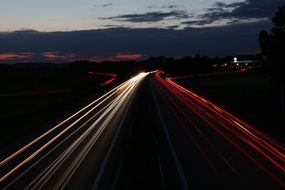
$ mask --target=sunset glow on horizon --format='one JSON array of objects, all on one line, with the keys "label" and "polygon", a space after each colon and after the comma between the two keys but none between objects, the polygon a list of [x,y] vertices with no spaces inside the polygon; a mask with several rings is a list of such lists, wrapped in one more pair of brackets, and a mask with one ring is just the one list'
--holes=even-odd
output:
[{"label": "sunset glow on horizon", "polygon": [[[207,56],[224,56],[254,52],[258,52],[259,47],[257,35],[262,30],[270,30],[272,26],[271,19],[278,7],[284,4],[283,0],[266,1],[244,0],[207,0],[203,1],[197,0],[183,0],[176,2],[169,0],[158,0],[154,2],[150,0],[128,1],[124,0],[116,2],[104,0],[95,1],[89,0],[63,0],[59,1],[53,0],[48,1],[32,0],[19,1],[15,0],[5,0],[1,3],[0,12],[0,18],[6,18],[1,21],[0,30],[0,59],[1,63],[10,63],[31,61],[36,62],[46,61],[57,62],[68,62],[83,59],[99,61],[110,60],[137,60],[153,56],[179,57],[195,55],[198,51]],[[221,48],[216,48],[214,44],[220,44]]]}]

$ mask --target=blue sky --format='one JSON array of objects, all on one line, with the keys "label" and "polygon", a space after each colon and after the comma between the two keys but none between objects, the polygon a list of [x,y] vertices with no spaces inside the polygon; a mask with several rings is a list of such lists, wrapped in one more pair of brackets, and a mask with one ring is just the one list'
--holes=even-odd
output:
[{"label": "blue sky", "polygon": [[[138,0],[134,1],[126,0],[58,0],[1,0],[0,13],[1,20],[0,31],[11,31],[27,29],[32,29],[42,31],[59,31],[76,30],[93,29],[111,27],[105,25],[113,25],[126,27],[164,27],[172,25],[179,25],[181,21],[186,21],[193,20],[192,18],[188,18],[177,20],[174,18],[167,20],[167,22],[144,23],[138,23],[120,22],[109,19],[101,19],[103,18],[114,17],[119,15],[134,14],[141,14],[149,12],[161,12],[165,13],[173,11],[183,11],[186,13],[197,15],[204,13],[206,9],[212,6],[217,1],[213,0],[180,0],[176,1],[170,0]],[[231,0],[223,0],[222,2],[227,3],[238,2]]]},{"label": "blue sky", "polygon": [[109,59],[146,58],[150,56],[160,56],[177,57],[194,55],[198,52],[210,56],[221,56],[258,53],[260,50],[258,40],[258,35],[261,30],[270,30],[272,26],[271,19],[279,7],[285,5],[284,0],[157,0],[138,0],[134,1],[120,0],[19,0],[1,0],[0,11],[0,62],[6,63],[36,61],[55,62],[66,62],[81,59],[100,60]]}]

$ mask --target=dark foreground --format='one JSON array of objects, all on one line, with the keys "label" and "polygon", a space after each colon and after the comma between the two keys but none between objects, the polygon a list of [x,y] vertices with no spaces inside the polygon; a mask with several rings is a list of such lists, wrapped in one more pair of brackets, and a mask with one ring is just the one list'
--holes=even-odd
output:
[{"label": "dark foreground", "polygon": [[192,78],[188,77],[177,79],[175,81],[185,87],[189,87],[192,91],[196,92],[216,104],[221,106],[226,110],[251,124],[280,142],[285,143],[285,115],[281,115],[281,107],[282,103],[281,96],[280,84],[271,77],[268,73],[258,69],[249,69],[244,72],[232,74],[223,74],[211,76],[208,76]]},{"label": "dark foreground", "polygon": [[197,95],[190,92],[169,79],[165,79],[162,73],[157,72],[149,74],[141,74],[122,84],[46,133],[22,149],[1,162],[1,185],[6,189],[20,189],[24,188],[33,189],[164,189],[285,189],[285,175],[284,146],[256,130],[247,124]]}]

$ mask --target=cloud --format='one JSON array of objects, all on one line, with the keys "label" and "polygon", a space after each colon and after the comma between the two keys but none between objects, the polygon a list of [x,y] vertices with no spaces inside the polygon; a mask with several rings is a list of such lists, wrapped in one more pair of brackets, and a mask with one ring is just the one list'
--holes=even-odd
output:
[{"label": "cloud", "polygon": [[148,9],[154,9],[159,7],[156,5],[149,5],[145,7]]},{"label": "cloud", "polygon": [[160,7],[163,9],[177,9],[183,7],[179,5],[164,5]]},{"label": "cloud", "polygon": [[236,23],[240,21],[253,20],[257,21],[271,18],[276,11],[278,7],[284,5],[284,0],[246,0],[242,2],[236,2],[227,4],[223,2],[215,2],[212,7],[208,8],[205,13],[199,15],[195,18],[193,18],[197,20],[187,22],[190,25],[202,25],[209,24],[220,21],[225,21],[228,23]]},{"label": "cloud", "polygon": [[0,56],[0,61],[8,63],[19,62],[39,61],[50,62],[70,62],[82,59],[87,59],[91,61],[101,62],[106,61],[120,61],[137,60],[141,59],[145,56],[144,55],[139,53],[117,53],[101,56],[97,56],[81,57],[79,52],[79,56],[73,53],[66,53],[55,51],[46,51],[48,52],[34,53],[1,53]]},{"label": "cloud", "polygon": [[30,59],[34,54],[32,53],[0,53],[0,58],[1,62],[3,60],[22,60],[22,61]]},{"label": "cloud", "polygon": [[167,26],[166,29],[168,29],[175,30],[180,28],[180,25],[169,25],[171,26]]},{"label": "cloud", "polygon": [[[62,60],[79,59],[97,59],[107,57],[125,59],[139,59],[143,54],[143,57],[154,56],[167,56],[172,57],[196,54],[199,50],[204,54],[211,56],[220,56],[259,51],[258,35],[259,31],[273,27],[270,21],[259,21],[261,22],[237,24],[220,27],[192,28],[191,27],[181,30],[149,28],[144,29],[126,28],[113,28],[92,30],[57,32],[26,32],[0,33],[0,45],[1,58],[0,62],[7,62],[7,58],[11,61],[22,58],[29,58],[29,60],[36,61],[65,62]],[[23,54],[22,52],[29,52],[29,54]],[[9,53],[11,52],[20,52],[20,53]]]},{"label": "cloud", "polygon": [[[43,52],[39,53],[39,52],[28,53],[16,52],[4,53],[0,53],[0,61],[5,62],[11,63],[14,62],[20,62],[39,61],[58,62],[70,62],[78,59],[80,59],[76,57],[75,54],[67,53],[63,53],[55,51],[46,51],[48,52]],[[22,33],[20,32],[20,34],[24,34]]]},{"label": "cloud", "polygon": [[103,4],[102,7],[109,7],[113,5],[112,3],[105,3],[107,4]]},{"label": "cloud", "polygon": [[89,60],[97,62],[110,61],[122,61],[137,60],[141,59],[145,56],[139,53],[115,53],[117,54],[109,55],[101,56],[97,56],[89,58]]},{"label": "cloud", "polygon": [[179,9],[183,7],[180,5],[174,5],[170,4],[172,5],[164,5],[160,6],[156,5],[149,5],[145,7],[148,9]]},{"label": "cloud", "polygon": [[75,55],[76,54],[66,53],[62,53],[55,51],[49,51],[47,52],[43,52],[42,55],[43,56],[45,60],[50,61],[73,61],[77,59]]},{"label": "cloud", "polygon": [[212,23],[212,21],[210,20],[205,20],[207,19],[203,20],[194,20],[182,22],[181,24],[185,24],[190,26],[195,25],[207,25]]},{"label": "cloud", "polygon": [[137,54],[130,54],[120,53],[116,55],[116,58],[120,60],[136,60],[141,59],[144,55],[136,53]]},{"label": "cloud", "polygon": [[163,12],[159,11],[155,12],[150,12],[139,14],[128,14],[111,17],[103,18],[100,19],[109,20],[120,21],[127,22],[138,23],[143,22],[149,22],[147,23],[157,22],[170,19],[174,19],[177,20],[182,19],[189,18],[189,13],[188,15],[186,11],[178,10],[172,10],[174,11],[167,12]]}]

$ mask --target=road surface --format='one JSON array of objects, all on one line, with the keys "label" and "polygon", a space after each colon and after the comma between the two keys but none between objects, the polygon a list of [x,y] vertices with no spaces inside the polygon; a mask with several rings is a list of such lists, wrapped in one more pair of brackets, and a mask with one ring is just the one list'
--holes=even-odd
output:
[{"label": "road surface", "polygon": [[3,189],[285,189],[285,149],[283,145],[268,137],[234,116],[196,94],[178,85],[169,78],[165,78],[162,72],[152,72],[150,73],[141,73],[115,88],[90,104],[10,156],[0,161],[0,179]]}]

